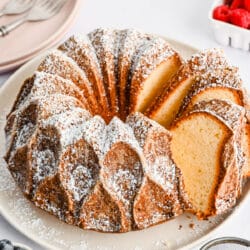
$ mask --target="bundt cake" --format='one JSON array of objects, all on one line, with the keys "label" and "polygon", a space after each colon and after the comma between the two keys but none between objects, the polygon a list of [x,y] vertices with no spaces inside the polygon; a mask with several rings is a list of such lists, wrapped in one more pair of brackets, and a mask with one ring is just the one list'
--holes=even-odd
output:
[{"label": "bundt cake", "polygon": [[214,49],[200,52],[186,61],[164,39],[134,30],[97,29],[85,36],[73,36],[55,50],[48,53],[38,67],[36,72],[24,82],[8,116],[5,129],[6,137],[6,151],[5,160],[14,179],[26,197],[38,207],[56,216],[64,222],[87,229],[103,232],[125,232],[142,229],[166,221],[187,211],[195,214],[201,219],[228,212],[233,208],[242,192],[243,185],[250,175],[250,133],[248,101],[236,68],[228,64],[221,50]]}]

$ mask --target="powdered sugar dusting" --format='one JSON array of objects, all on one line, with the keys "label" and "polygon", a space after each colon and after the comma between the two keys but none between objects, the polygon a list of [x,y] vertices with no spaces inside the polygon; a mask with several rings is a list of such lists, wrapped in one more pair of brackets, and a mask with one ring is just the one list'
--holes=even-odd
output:
[{"label": "powdered sugar dusting", "polygon": [[56,162],[55,157],[52,151],[48,149],[47,149],[43,151],[33,151],[32,154],[33,159],[35,159],[35,164],[33,161],[33,163],[35,166],[35,172],[33,177],[35,184],[35,189],[38,182],[39,184],[39,182],[47,177],[52,176],[55,174],[56,170]]},{"label": "powdered sugar dusting", "polygon": [[90,169],[89,170],[86,166],[80,165],[78,165],[72,172],[69,177],[68,185],[69,189],[73,192],[74,198],[77,201],[79,201],[89,193],[91,187],[93,186],[94,182],[93,175]]},{"label": "powdered sugar dusting", "polygon": [[122,122],[119,118],[115,117],[114,117],[107,127],[106,130],[107,137],[104,145],[104,151],[103,149],[104,154],[107,153],[114,143],[119,142],[124,142],[130,145],[131,145],[131,147],[138,151],[139,154],[143,153],[137,141],[134,136],[133,131],[130,127]]}]

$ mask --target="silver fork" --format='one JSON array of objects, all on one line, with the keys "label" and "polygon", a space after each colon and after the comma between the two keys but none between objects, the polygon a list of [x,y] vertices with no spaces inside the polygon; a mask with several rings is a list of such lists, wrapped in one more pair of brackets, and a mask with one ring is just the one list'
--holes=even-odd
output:
[{"label": "silver fork", "polygon": [[29,10],[33,5],[35,1],[33,0],[10,0],[0,11],[0,17],[4,15],[16,14],[20,14],[25,12]]},{"label": "silver fork", "polygon": [[19,19],[9,24],[0,27],[0,37],[6,36],[11,31],[18,27],[22,24],[26,22],[44,21],[52,17],[58,13],[64,5],[65,4],[67,0],[37,0],[35,4],[29,12],[25,15]]}]

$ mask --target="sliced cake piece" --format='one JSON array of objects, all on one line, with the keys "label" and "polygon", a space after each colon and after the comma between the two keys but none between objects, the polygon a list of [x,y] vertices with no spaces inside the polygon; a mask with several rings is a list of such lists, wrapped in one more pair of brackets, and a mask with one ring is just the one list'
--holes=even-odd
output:
[{"label": "sliced cake piece", "polygon": [[37,70],[59,76],[65,79],[72,81],[81,91],[84,98],[88,104],[89,109],[93,115],[95,114],[99,114],[99,104],[96,98],[96,93],[94,93],[94,88],[93,90],[92,85],[86,75],[85,71],[83,71],[73,59],[69,57],[65,54],[58,50],[54,50],[48,54],[39,66]]},{"label": "sliced cake piece", "polygon": [[187,201],[188,207],[186,210],[191,211],[201,218],[206,217],[215,213],[215,195],[220,179],[221,171],[223,168],[221,160],[221,156],[223,152],[225,144],[232,134],[226,125],[214,116],[203,112],[191,114],[182,118],[171,128],[172,135],[171,149],[173,160],[180,169],[183,176],[183,195]]},{"label": "sliced cake piece", "polygon": [[[240,146],[240,139],[242,127],[245,119],[245,109],[239,106],[222,100],[214,100],[212,101],[203,101],[194,106],[193,109],[175,123],[171,129],[173,133],[173,138],[171,147],[174,161],[181,170],[183,175],[184,189],[185,194],[190,203],[187,209],[192,211],[202,218],[210,215],[224,213],[234,206],[242,187],[242,174],[243,158]],[[218,121],[222,122],[225,127],[221,131],[221,123],[218,130]],[[197,115],[196,122],[191,122]],[[181,143],[181,136],[185,144]],[[198,189],[203,191],[197,194]],[[216,120],[216,127],[214,123]],[[225,137],[225,130],[227,132]]]},{"label": "sliced cake piece", "polygon": [[114,30],[110,29],[97,29],[88,34],[88,36],[95,50],[96,55],[98,59],[102,73],[105,90],[107,98],[108,98],[109,106],[111,113],[111,117],[118,114],[118,104],[117,85],[117,81],[116,77],[115,72],[116,57],[114,53],[115,51],[115,38],[116,38]]},{"label": "sliced cake piece", "polygon": [[60,50],[68,56],[72,58],[85,73],[93,90],[93,94],[96,98],[99,109],[99,114],[101,114],[104,119],[107,119],[109,107],[104,85],[102,73],[99,62],[97,58],[95,50],[92,45],[88,37],[86,36],[73,36],[58,48]]},{"label": "sliced cake piece", "polygon": [[131,29],[121,30],[121,39],[119,48],[118,63],[118,72],[119,94],[119,101],[120,119],[125,120],[128,113],[128,101],[127,95],[129,94],[130,80],[129,78],[131,73],[131,68],[133,64],[133,59],[137,53],[138,55],[142,49],[141,45],[148,42],[149,40],[153,39],[153,36],[147,35],[138,31]]},{"label": "sliced cake piece", "polygon": [[128,116],[127,123],[133,128],[135,136],[143,150],[143,153],[147,163],[144,169],[144,178],[135,200],[133,208],[133,215],[137,229],[142,229],[167,220],[182,213],[182,210],[179,197],[179,170],[171,158],[170,145],[171,136],[169,132],[158,124],[139,113],[135,113]]},{"label": "sliced cake piece", "polygon": [[[227,77],[218,77],[222,75],[222,72],[229,72],[230,70],[226,71],[228,64],[221,50],[212,49],[214,50],[209,50],[193,55],[189,61],[185,64],[171,80],[169,84],[169,87],[164,90],[161,95],[158,96],[146,112],[148,116],[162,125],[168,128],[171,124],[175,118],[179,110],[182,106],[183,100],[186,96],[191,88],[193,84],[197,83],[205,85],[208,83],[212,83],[216,80],[217,82],[222,81],[227,82]],[[238,79],[237,82],[231,84],[232,87],[238,85]],[[235,78],[230,81],[232,82]]]},{"label": "sliced cake piece", "polygon": [[217,99],[229,101],[238,105],[243,106],[243,104],[242,91],[240,90],[227,87],[215,86],[217,87],[208,87],[201,90],[187,96],[191,98],[189,100],[185,98],[182,107],[178,116],[182,115],[185,112],[189,111],[192,107],[194,105],[199,102],[203,101],[207,101],[215,99]]},{"label": "sliced cake piece", "polygon": [[129,111],[130,113],[136,111],[141,112],[145,112],[145,111],[157,95],[161,93],[163,89],[167,87],[169,79],[176,73],[182,64],[182,60],[179,54],[174,50],[170,46],[166,41],[160,38],[154,38],[150,42],[145,44],[145,49],[141,49],[141,53],[138,53],[134,59],[134,62],[132,67],[131,76],[130,98]]},{"label": "sliced cake piece", "polygon": [[242,193],[243,179],[243,175],[242,171],[245,161],[244,157],[243,152],[242,142],[243,130],[246,124],[246,120],[245,118],[246,112],[244,108],[238,105],[233,104],[233,103],[221,100],[213,100],[211,101],[203,101],[195,105],[190,112],[202,111],[211,114],[215,116],[223,122],[232,131],[232,135],[230,139],[226,142],[223,153],[222,157],[223,167],[224,174],[220,175],[223,177],[221,182],[218,187],[218,191],[216,194],[216,213],[222,213],[226,211],[235,205],[238,197]]},{"label": "sliced cake piece", "polygon": [[186,96],[183,101],[180,109],[177,116],[181,116],[183,112],[187,111],[196,103],[200,101],[205,100],[220,99],[230,101],[234,103],[239,105],[244,106],[245,98],[245,94],[242,88],[242,81],[238,73],[238,68],[228,66],[220,71],[218,69],[216,75],[212,75],[206,79],[202,79],[194,83]]}]

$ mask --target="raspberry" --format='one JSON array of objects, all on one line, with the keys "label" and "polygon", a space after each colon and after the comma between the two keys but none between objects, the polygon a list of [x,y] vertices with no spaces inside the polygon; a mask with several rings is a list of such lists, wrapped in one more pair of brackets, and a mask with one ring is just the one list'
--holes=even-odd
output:
[{"label": "raspberry", "polygon": [[245,0],[233,0],[230,6],[230,7],[232,10],[235,9],[243,7],[243,1]]},{"label": "raspberry", "polygon": [[236,9],[231,11],[231,17],[230,19],[232,24],[248,29],[250,26],[250,14],[247,10],[241,9]]},{"label": "raspberry", "polygon": [[222,5],[217,7],[213,10],[213,17],[214,19],[226,22],[229,22],[230,20],[230,12],[231,12],[228,6],[226,5]]},{"label": "raspberry", "polygon": [[250,12],[250,0],[245,0],[243,1],[244,9],[245,9]]}]

